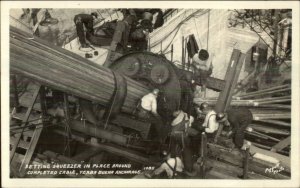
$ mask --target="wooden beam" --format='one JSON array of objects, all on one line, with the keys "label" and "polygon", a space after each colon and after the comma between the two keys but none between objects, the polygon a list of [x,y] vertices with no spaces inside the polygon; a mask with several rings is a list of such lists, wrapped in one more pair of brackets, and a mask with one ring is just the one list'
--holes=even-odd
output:
[{"label": "wooden beam", "polygon": [[[218,98],[217,103],[215,107],[215,111],[218,113],[221,112],[225,112],[229,105],[230,105],[234,89],[235,89],[242,66],[245,58],[245,54],[241,54],[240,50],[234,49],[229,63],[225,77],[226,82],[224,90],[222,90]],[[218,138],[220,135],[223,129],[223,124],[220,124],[216,135],[214,139],[215,144],[216,143]]]},{"label": "wooden beam", "polygon": [[291,136],[288,136],[288,137],[282,140],[275,145],[271,148],[271,151],[275,152],[280,151],[290,145],[291,145]]},{"label": "wooden beam", "polygon": [[[275,165],[274,164],[254,158],[250,156],[249,159],[249,171],[252,171],[258,174],[269,177],[273,179],[289,179],[290,177],[284,174],[288,174],[290,173],[290,169],[286,163],[286,159],[288,159],[288,157],[275,153],[268,151],[267,152],[269,153],[262,153],[262,149],[257,148],[251,145],[250,150],[250,154],[257,153],[261,153],[265,155],[266,155],[274,157],[280,161],[282,165],[285,169],[277,174],[270,173],[266,173],[265,170],[267,168],[271,168]],[[244,157],[241,151],[236,149],[229,149],[215,144],[209,143],[208,144],[208,157],[211,159],[215,159],[229,163],[230,165],[234,165],[239,167],[242,168],[243,166],[243,159]]]},{"label": "wooden beam", "polygon": [[[39,93],[41,87],[42,86],[38,85],[32,97],[31,103],[30,104],[25,115],[23,120],[22,121],[22,125],[23,127],[27,124],[26,123],[28,120],[34,105]],[[22,133],[19,133],[15,136],[17,137],[15,141],[15,144],[10,152],[10,162],[12,162],[13,158],[17,148],[22,135]],[[23,130],[22,131],[23,133]]]}]

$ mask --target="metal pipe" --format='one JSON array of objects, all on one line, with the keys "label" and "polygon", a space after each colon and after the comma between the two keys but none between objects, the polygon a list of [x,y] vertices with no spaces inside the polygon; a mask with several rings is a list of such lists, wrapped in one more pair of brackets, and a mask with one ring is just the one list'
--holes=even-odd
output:
[{"label": "metal pipe", "polygon": [[79,121],[75,120],[70,120],[70,127],[71,129],[84,134],[98,138],[105,139],[117,144],[124,145],[122,146],[127,145],[128,139],[127,137],[121,134],[112,132],[112,131],[105,130],[102,128],[96,125],[91,124],[86,122],[83,123]]}]

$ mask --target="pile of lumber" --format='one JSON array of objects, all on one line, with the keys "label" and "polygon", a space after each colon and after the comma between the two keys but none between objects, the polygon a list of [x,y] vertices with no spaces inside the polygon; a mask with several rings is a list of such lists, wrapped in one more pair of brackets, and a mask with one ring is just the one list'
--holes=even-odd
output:
[{"label": "pile of lumber", "polygon": [[[246,139],[252,142],[252,144],[258,147],[263,149],[268,150],[282,154],[288,156],[290,151],[291,135],[291,86],[287,84],[257,91],[241,94],[233,97],[231,103],[231,107],[243,107],[247,108],[252,112],[253,116],[253,121],[249,126],[254,130],[251,132],[246,132]],[[195,98],[194,101],[196,104],[200,104],[206,102],[213,106],[217,103],[217,98]]]}]

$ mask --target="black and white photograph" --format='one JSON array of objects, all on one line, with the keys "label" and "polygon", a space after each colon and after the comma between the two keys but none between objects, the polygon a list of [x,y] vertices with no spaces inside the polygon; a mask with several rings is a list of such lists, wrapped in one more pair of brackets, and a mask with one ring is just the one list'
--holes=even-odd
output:
[{"label": "black and white photograph", "polygon": [[[297,181],[287,187],[299,187],[299,96],[293,94],[299,90],[299,3],[295,1],[287,5],[254,6],[257,2],[247,2],[252,6],[227,6],[223,8],[213,7],[221,2],[214,1],[207,7],[201,7],[201,2],[189,2],[188,7],[153,2],[144,7],[143,3],[119,6],[117,1],[111,8],[103,2],[94,5],[72,2],[74,7],[62,6],[56,7],[53,1],[41,6],[23,3],[11,4],[6,12],[7,29],[0,32],[7,42],[1,44],[1,55],[5,47],[6,55],[1,61],[1,125],[1,154],[7,178],[6,187],[22,187],[22,181],[38,181],[30,187],[51,187],[51,180],[75,180],[81,183],[91,180],[109,180],[113,183],[122,180],[138,182],[145,180],[138,186],[163,186],[162,181],[169,181],[176,187],[176,181],[181,181],[185,187],[191,182],[196,186],[213,179],[206,187],[223,180],[233,180],[217,186],[240,186],[244,183],[257,182],[255,186],[269,186],[261,182],[278,180],[269,185],[286,186],[283,182]],[[39,184],[45,180],[50,183]]]}]

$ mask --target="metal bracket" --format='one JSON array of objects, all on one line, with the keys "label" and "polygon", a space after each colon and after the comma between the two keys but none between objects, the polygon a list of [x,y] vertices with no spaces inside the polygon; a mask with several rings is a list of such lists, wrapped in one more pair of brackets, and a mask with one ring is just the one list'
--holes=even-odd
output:
[{"label": "metal bracket", "polygon": [[106,111],[104,116],[107,122],[121,111],[121,109],[125,101],[125,99],[127,95],[127,82],[125,78],[121,74],[114,72],[113,72],[115,83],[115,89],[113,94],[110,100],[109,106]]}]

